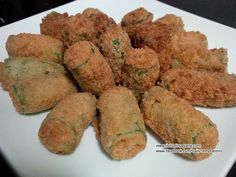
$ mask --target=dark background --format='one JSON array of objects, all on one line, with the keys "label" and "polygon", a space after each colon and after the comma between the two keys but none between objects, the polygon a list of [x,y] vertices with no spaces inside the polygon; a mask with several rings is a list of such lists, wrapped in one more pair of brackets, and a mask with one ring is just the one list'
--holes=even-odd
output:
[{"label": "dark background", "polygon": [[[160,1],[173,6],[184,10],[198,15],[226,25],[231,27],[236,28],[236,0],[158,0]],[[66,3],[72,1],[70,0],[13,0],[0,0],[0,26],[2,26],[27,17],[49,9]],[[14,172],[9,167],[6,162],[0,154],[0,168],[1,174],[4,174],[4,176],[16,176]],[[236,163],[234,165],[226,177],[236,177]],[[210,169],[213,170],[215,169]]]}]

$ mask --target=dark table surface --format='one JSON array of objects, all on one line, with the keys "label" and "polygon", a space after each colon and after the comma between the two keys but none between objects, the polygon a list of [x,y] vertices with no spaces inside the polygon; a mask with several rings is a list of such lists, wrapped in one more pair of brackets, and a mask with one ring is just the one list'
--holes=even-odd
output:
[{"label": "dark table surface", "polygon": [[[226,25],[231,27],[236,28],[236,0],[177,0],[158,0],[160,1],[173,6],[195,14],[212,20]],[[38,13],[44,11],[71,1],[72,0],[33,0],[29,1],[23,0],[0,0],[0,26],[2,26]],[[9,166],[0,154],[0,168],[1,174],[4,174],[4,176],[16,176],[16,175]],[[236,163],[235,163],[226,177],[236,177]]]}]

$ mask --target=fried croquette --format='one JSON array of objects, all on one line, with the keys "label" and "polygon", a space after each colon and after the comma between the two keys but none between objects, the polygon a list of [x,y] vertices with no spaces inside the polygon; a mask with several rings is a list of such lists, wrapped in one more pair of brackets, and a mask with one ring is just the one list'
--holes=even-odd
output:
[{"label": "fried croquette", "polygon": [[140,25],[135,28],[134,38],[133,45],[138,48],[142,47],[147,46],[154,50],[157,54],[159,57],[160,71],[160,75],[161,75],[170,68],[171,62],[171,53],[172,49],[171,42],[172,39],[178,32],[177,28],[173,25],[168,25],[160,23],[148,23],[150,24]]},{"label": "fried croquette", "polygon": [[62,40],[63,40],[62,35],[62,29],[66,22],[68,18],[68,13],[63,13],[63,14],[53,11],[48,14],[48,15],[43,18],[41,23],[40,26],[40,30],[41,34],[50,36],[57,39]]},{"label": "fried croquette", "polygon": [[130,48],[131,48],[131,45],[129,37],[125,31],[119,26],[113,26],[105,32],[100,36],[100,41],[99,45],[102,53],[103,55],[107,60],[110,65],[112,70],[114,74],[116,83],[118,84],[120,83],[121,75],[121,69],[124,63],[125,57],[125,51]]},{"label": "fried croquette", "polygon": [[[113,26],[116,26],[116,24],[114,20],[110,17],[109,17],[104,13],[98,9],[96,8],[88,8],[83,11],[82,15],[89,19],[93,24],[94,28],[96,32],[96,39],[98,40],[100,35],[108,29]],[[99,41],[97,41],[96,44],[98,43],[99,45]]]},{"label": "fried croquette", "polygon": [[139,25],[148,23],[152,22],[153,18],[153,14],[152,13],[147,11],[145,8],[141,7],[140,7],[126,14],[122,19],[121,24],[122,28],[126,31],[131,39],[133,38],[134,29]]},{"label": "fried croquette", "polygon": [[176,27],[178,31],[179,29],[180,31],[184,30],[184,24],[182,18],[173,14],[167,14],[162,17],[154,21],[154,23],[159,23],[167,25],[172,25]]},{"label": "fried croquette", "polygon": [[64,50],[63,44],[60,40],[53,38],[49,36],[36,34],[22,33],[21,33],[17,35],[10,35],[7,40],[6,45],[6,49],[8,53],[9,57],[33,57],[37,58],[41,60],[46,60],[58,63],[62,63],[62,59]]},{"label": "fried croquette", "polygon": [[66,96],[71,94],[77,92],[77,88],[66,74],[52,74],[42,77],[38,77],[22,79],[18,79],[15,83],[10,86],[9,93],[17,112],[22,114],[26,114],[37,113],[42,111],[47,110],[53,107],[62,99]]},{"label": "fried croquette", "polygon": [[64,73],[66,72],[63,66],[59,64],[53,62],[47,61],[39,60],[35,58],[12,58],[8,59],[5,59],[3,64],[2,73],[2,85],[3,89],[8,90],[9,90],[10,86],[20,79],[24,79],[36,77],[45,77],[52,74]]},{"label": "fried croquette", "polygon": [[[149,91],[145,92],[143,100],[141,105],[141,109],[144,117],[145,124],[151,128],[158,136],[168,144],[198,144],[201,146],[199,149],[211,150],[214,149],[218,141],[218,132],[215,124],[205,115],[199,111],[193,108],[190,103],[181,98],[180,98],[173,93],[163,88],[155,86],[150,89]],[[201,160],[206,158],[210,156],[210,153],[184,153],[183,156],[193,160]]]},{"label": "fried croquette", "polygon": [[3,82],[3,77],[4,63],[2,62],[0,62],[0,82]]},{"label": "fried croquette", "polygon": [[86,41],[80,41],[71,46],[70,48],[66,50],[64,58],[64,62],[67,67],[72,73],[74,77],[83,91],[87,91],[98,95],[105,90],[115,86],[114,77],[112,71],[110,67],[102,55],[99,50],[93,43]]},{"label": "fried croquette", "polygon": [[41,125],[38,134],[40,140],[43,145],[50,151],[57,154],[68,154],[72,152],[80,142],[83,134],[84,129],[89,125],[96,115],[96,98],[92,94],[83,92],[85,93],[76,93],[66,97],[59,102],[47,116]]},{"label": "fried croquette", "polygon": [[103,147],[108,154],[114,159],[120,160],[125,159],[130,159],[136,155],[145,148],[146,144],[146,135],[144,123],[140,112],[139,107],[133,94],[130,90],[124,87],[115,87],[111,89],[104,92],[101,95],[98,102],[98,107],[100,114],[99,120],[100,140]]},{"label": "fried croquette", "polygon": [[122,85],[132,90],[138,101],[141,99],[144,92],[154,86],[159,76],[159,69],[160,71],[159,60],[157,55],[152,49],[145,47],[147,48],[138,48],[136,49],[134,48],[127,50],[125,60],[125,62],[122,73]]},{"label": "fried croquette", "polygon": [[95,34],[96,32],[94,28],[93,24],[91,21],[81,14],[80,15],[79,13],[74,16],[70,16],[63,27],[62,31],[63,41],[65,45],[67,48],[75,43],[79,41],[90,41],[94,42],[95,40],[96,34]]},{"label": "fried croquette", "polygon": [[208,107],[221,107],[236,106],[236,78],[234,74],[230,74],[214,72],[199,71],[195,70],[185,69],[171,69],[164,74],[161,78],[161,85],[174,93],[190,102],[193,105]]}]

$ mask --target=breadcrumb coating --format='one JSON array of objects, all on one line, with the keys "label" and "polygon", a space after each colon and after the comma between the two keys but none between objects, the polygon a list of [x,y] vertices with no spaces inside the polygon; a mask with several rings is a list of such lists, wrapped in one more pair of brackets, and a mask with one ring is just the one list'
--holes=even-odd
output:
[{"label": "breadcrumb coating", "polygon": [[99,122],[100,140],[103,147],[108,154],[114,159],[120,160],[125,159],[129,159],[135,156],[145,148],[146,144],[146,133],[144,123],[140,112],[139,107],[134,96],[130,90],[124,87],[115,87],[111,89],[104,92],[100,97],[98,101],[98,108],[100,113]]},{"label": "breadcrumb coating", "polygon": [[147,48],[138,48],[136,49],[134,48],[127,50],[125,58],[125,63],[122,72],[122,85],[132,90],[138,101],[141,99],[144,92],[154,86],[159,76],[160,67],[159,64],[159,59],[156,53],[151,49],[146,47]]},{"label": "breadcrumb coating", "polygon": [[40,33],[46,35],[47,35],[60,40],[63,40],[62,33],[62,29],[68,19],[68,13],[61,13],[63,14],[53,11],[48,14],[48,15],[43,18],[41,23],[40,26]]},{"label": "breadcrumb coating", "polygon": [[68,96],[59,102],[47,116],[44,120],[39,130],[38,135],[42,144],[50,151],[54,153],[61,154],[68,154],[72,152],[80,142],[83,134],[84,129],[92,122],[96,115],[96,98],[92,94],[84,92],[85,93],[76,93]]},{"label": "breadcrumb coating", "polygon": [[93,43],[86,41],[81,41],[77,43],[76,43],[66,50],[64,58],[64,62],[67,67],[72,73],[74,77],[83,91],[87,91],[98,95],[107,89],[109,89],[114,86],[115,86],[114,77],[114,76],[110,67],[102,55],[99,50]]},{"label": "breadcrumb coating", "polygon": [[126,49],[127,51],[130,47],[131,49],[131,45],[129,37],[125,31],[119,26],[113,26],[105,32],[100,36],[100,41],[99,46],[101,50],[102,53],[107,60],[110,65],[112,70],[114,74],[116,83],[119,84],[121,79],[121,70],[125,60]]},{"label": "breadcrumb coating", "polygon": [[[145,124],[153,130],[156,135],[160,136],[165,143],[170,144],[199,144],[201,147],[198,149],[206,149],[213,150],[218,142],[218,132],[215,124],[205,115],[199,111],[193,108],[190,103],[181,98],[180,98],[171,92],[163,88],[155,86],[146,92],[145,93],[141,106],[141,108],[144,118]],[[210,156],[210,153],[185,153],[180,155],[193,160],[201,160],[206,158]]]},{"label": "breadcrumb coating", "polygon": [[8,53],[9,57],[34,57],[39,59],[40,60],[46,60],[58,63],[62,63],[64,48],[63,44],[60,40],[53,38],[49,36],[36,34],[24,33],[19,33],[21,34],[14,35],[10,35],[7,40],[6,45],[6,49]]},{"label": "breadcrumb coating", "polygon": [[214,72],[199,71],[195,70],[185,69],[171,69],[162,76],[161,81],[161,85],[188,101],[193,105],[208,107],[221,107],[236,106],[236,78],[234,74],[230,74]]}]

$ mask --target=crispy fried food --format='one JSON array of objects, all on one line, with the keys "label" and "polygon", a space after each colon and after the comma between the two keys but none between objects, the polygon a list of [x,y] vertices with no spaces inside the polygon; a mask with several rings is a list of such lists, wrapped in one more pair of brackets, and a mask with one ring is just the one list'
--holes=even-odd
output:
[{"label": "crispy fried food", "polygon": [[164,24],[169,26],[172,25],[176,27],[177,29],[178,30],[183,31],[184,29],[184,24],[182,18],[173,14],[167,14],[162,17],[154,21],[154,23],[159,23]]},{"label": "crispy fried food", "polygon": [[135,28],[134,39],[134,43],[135,47],[142,47],[147,46],[154,50],[157,54],[159,58],[160,68],[160,75],[161,75],[166,71],[169,69],[171,62],[171,53],[172,49],[171,42],[172,38],[176,35],[178,35],[178,29],[173,25],[168,25],[160,23],[148,23],[150,24],[140,25]]},{"label": "crispy fried food", "polygon": [[[144,117],[145,124],[147,125],[159,136],[168,144],[200,144],[202,149],[214,149],[218,141],[218,132],[216,126],[207,116],[193,108],[188,102],[163,88],[154,86],[149,91],[145,92],[143,101],[141,105],[141,109]],[[211,154],[207,153],[184,153],[183,156],[193,160],[199,160],[207,158]]]},{"label": "crispy fried food", "polygon": [[113,26],[116,26],[116,24],[114,20],[110,17],[109,17],[104,13],[98,9],[96,8],[88,8],[84,10],[82,14],[84,16],[90,20],[92,22],[96,32],[96,37],[97,41],[96,44],[99,44],[99,42],[98,40],[100,35],[108,29]]},{"label": "crispy fried food", "polygon": [[180,96],[188,101],[193,105],[203,106],[208,107],[225,107],[232,106],[236,105],[236,78],[234,74],[230,74],[213,72],[199,71],[187,69],[171,69],[164,74],[161,79],[161,85]]},{"label": "crispy fried food", "polygon": [[122,19],[121,24],[122,28],[126,31],[131,39],[132,41],[134,30],[138,25],[140,25],[152,22],[153,18],[153,14],[152,13],[147,11],[145,8],[141,7],[140,7],[126,14]]},{"label": "crispy fried food", "polygon": [[48,15],[43,18],[41,23],[40,26],[40,30],[41,34],[47,35],[55,38],[61,40],[63,40],[62,35],[62,29],[66,22],[68,18],[68,13],[63,13],[63,14],[53,11],[48,14]]},{"label": "crispy fried food", "polygon": [[94,42],[95,41],[96,33],[92,22],[87,18],[81,14],[80,15],[79,13],[74,16],[70,16],[63,27],[62,31],[63,41],[66,46],[67,47],[68,47],[79,41],[90,41]]},{"label": "crispy fried food", "polygon": [[99,122],[100,132],[100,140],[102,145],[105,150],[113,159],[117,159],[119,160],[132,158],[145,148],[146,144],[146,135],[144,123],[138,105],[134,96],[130,90],[124,87],[116,87],[106,91],[100,96],[98,103],[98,108],[100,112]]},{"label": "crispy fried food", "polygon": [[127,50],[125,58],[125,62],[122,73],[122,85],[132,90],[138,101],[142,98],[144,92],[154,86],[159,76],[159,69],[160,71],[159,60],[157,55],[152,49],[145,47],[147,48],[140,48],[136,49],[134,48]]},{"label": "crispy fried food", "polygon": [[17,35],[10,35],[7,40],[6,45],[6,49],[8,53],[9,57],[34,57],[39,59],[40,60],[46,60],[58,63],[62,63],[62,59],[64,50],[63,44],[60,40],[53,38],[49,36],[36,34],[22,33],[21,33]]},{"label": "crispy fried food", "polygon": [[207,39],[205,35],[199,32],[188,32],[182,31],[184,32],[179,33],[179,35],[175,35],[171,40],[172,56],[171,68],[187,68],[201,70],[218,71],[225,70],[225,65],[218,59],[214,55],[211,55],[212,51],[208,50],[208,48]]},{"label": "crispy fried food", "polygon": [[99,46],[101,50],[102,53],[105,57],[109,63],[114,74],[116,83],[118,84],[120,83],[121,75],[121,69],[124,63],[125,57],[125,51],[130,48],[131,48],[131,45],[129,37],[125,31],[119,26],[113,26],[105,32],[100,36],[100,41]]},{"label": "crispy fried food", "polygon": [[77,91],[76,87],[67,75],[63,73],[64,74],[53,74],[45,75],[44,77],[40,77],[28,78],[24,79],[22,78],[18,80],[13,84],[10,87],[9,94],[11,97],[17,112],[21,113],[22,114],[28,114],[35,113],[50,109],[54,106],[62,99],[66,96],[71,94],[77,92]]},{"label": "crispy fried food", "polygon": [[3,80],[3,76],[4,64],[3,62],[0,62],[0,82],[4,81]]},{"label": "crispy fried food", "polygon": [[76,93],[68,96],[59,102],[47,116],[41,125],[39,130],[38,135],[42,144],[50,151],[57,154],[68,154],[72,152],[80,142],[83,134],[84,129],[89,125],[96,115],[96,98],[92,94],[83,92],[85,93]]},{"label": "crispy fried food", "polygon": [[197,70],[202,70],[214,72],[227,72],[227,60],[228,62],[227,54],[227,50],[223,48],[206,50],[196,50],[196,48],[189,48],[185,50],[185,51],[177,53],[173,53],[172,57],[171,68],[177,69],[178,68],[185,68]]},{"label": "crispy fried food", "polygon": [[110,67],[102,55],[99,50],[93,43],[86,41],[81,41],[77,43],[76,43],[66,50],[64,58],[64,62],[69,70],[71,71],[74,77],[79,84],[83,91],[87,91],[98,95],[105,90],[115,86],[113,73]]},{"label": "crispy fried food", "polygon": [[3,64],[2,73],[2,88],[9,91],[10,85],[14,84],[17,80],[22,79],[26,79],[36,77],[46,77],[51,74],[62,74],[66,72],[63,66],[59,64],[52,62],[48,61],[44,61],[33,58],[12,58],[8,59],[5,59]]},{"label": "crispy fried food", "polygon": [[183,28],[181,18],[173,16],[169,17],[165,16],[152,23],[138,26],[135,30],[134,37],[134,45],[137,47],[147,46],[153,49],[159,55],[160,67],[160,75],[161,75],[170,68],[187,68],[191,69],[211,71],[216,72],[227,72],[227,50],[222,48],[220,49],[214,49],[208,50],[208,44],[207,39],[205,35],[199,32],[192,32],[194,31],[186,32]]}]

